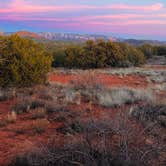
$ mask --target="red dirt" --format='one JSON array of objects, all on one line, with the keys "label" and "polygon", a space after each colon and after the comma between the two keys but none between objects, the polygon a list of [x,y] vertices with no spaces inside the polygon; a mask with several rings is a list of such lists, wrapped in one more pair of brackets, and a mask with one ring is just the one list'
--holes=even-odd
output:
[{"label": "red dirt", "polygon": [[[64,124],[60,122],[56,122],[52,121],[53,114],[52,113],[49,118],[49,114],[47,118],[50,122],[48,129],[42,134],[41,135],[35,134],[33,133],[32,129],[32,125],[33,121],[31,118],[31,114],[29,113],[24,113],[22,114],[17,116],[17,118],[16,122],[12,124],[8,124],[8,125],[0,129],[0,166],[5,166],[10,163],[13,158],[17,153],[21,153],[31,149],[35,147],[33,146],[39,142],[42,143],[47,143],[48,140],[53,138],[53,135],[56,134],[56,140],[58,140],[58,146],[63,145],[64,139],[64,135],[60,134],[57,135],[56,129],[60,128],[60,127]],[[76,113],[77,113],[82,116],[82,120],[86,121],[86,120],[90,118],[99,119],[99,120],[103,118],[104,117],[112,119],[117,114],[119,109],[115,108],[103,108],[97,105],[90,105],[87,103],[83,103],[80,105],[69,105],[68,108]],[[0,118],[3,119],[11,109],[12,105],[16,103],[17,102],[13,100],[13,101],[0,102]],[[22,134],[18,134],[14,131],[19,128],[25,128],[26,132]],[[128,109],[125,105],[123,109]],[[87,111],[85,111],[89,109],[91,110],[91,112]]]},{"label": "red dirt", "polygon": [[[133,75],[127,75],[122,77],[120,76],[114,75],[102,74],[98,74],[98,76],[97,78],[102,85],[104,85],[108,87],[115,87],[115,86],[119,87],[123,86],[134,87],[147,87],[148,83],[145,77]],[[77,81],[78,77],[81,77],[76,75],[57,74],[53,74],[49,76],[48,79],[50,82],[64,84],[70,84],[71,81]]]},{"label": "red dirt", "polygon": [[[50,123],[46,132],[41,135],[39,135],[32,133],[31,128],[33,120],[27,117],[30,117],[30,114],[21,114],[23,115],[18,115],[17,118],[16,123],[10,124],[7,125],[7,126],[0,128],[0,166],[6,166],[16,154],[17,153],[23,152],[33,147],[33,143],[34,144],[38,142],[46,142],[50,137],[51,133],[52,133],[58,128],[61,126],[61,123]],[[4,102],[0,102],[0,119],[4,120],[3,119],[7,116],[7,113],[11,111],[11,108],[15,101],[8,101]],[[21,127],[23,127],[28,131],[24,134],[16,134],[14,130],[20,128]]]},{"label": "red dirt", "polygon": [[[32,124],[33,120],[31,118],[31,113],[26,113],[17,116],[17,120],[16,123],[7,125],[6,127],[0,128],[0,166],[6,166],[11,160],[15,154],[33,148],[33,145],[39,142],[45,143],[55,134],[58,141],[58,145],[63,144],[64,139],[64,135],[60,134],[57,135],[56,129],[62,126],[63,124],[59,122],[54,122],[52,119],[53,115],[48,115],[47,119],[51,122],[50,123],[47,130],[41,135],[34,134],[32,131]],[[144,88],[148,87],[148,83],[145,77],[134,75],[128,75],[121,77],[122,76],[103,74],[97,74],[97,80],[103,85],[110,87],[119,87],[126,86],[136,88]],[[117,113],[119,108],[103,108],[99,106],[95,105],[88,105],[87,103],[83,103],[80,105],[69,105],[68,107],[69,109],[82,115],[83,113],[83,120],[87,119],[91,116],[94,118],[99,119],[104,117],[112,119]],[[80,75],[64,74],[52,74],[47,78],[50,82],[69,85],[73,81],[77,81],[78,77],[82,77]],[[16,103],[16,100],[12,100],[10,101],[0,102],[0,120],[7,116],[7,113],[11,111],[11,107]],[[16,134],[14,131],[12,131],[20,127],[25,127],[27,131],[25,134]],[[122,109],[127,110],[128,108],[126,105],[119,109]],[[84,111],[90,109],[92,112]],[[165,96],[164,92],[162,95]]]}]

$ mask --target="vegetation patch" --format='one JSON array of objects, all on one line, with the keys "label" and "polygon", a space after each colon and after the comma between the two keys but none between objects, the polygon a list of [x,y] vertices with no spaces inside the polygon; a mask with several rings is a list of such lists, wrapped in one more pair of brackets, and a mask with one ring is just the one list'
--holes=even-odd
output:
[{"label": "vegetation patch", "polygon": [[34,121],[33,120],[32,128],[34,132],[34,133],[39,134],[40,134],[44,133],[47,129],[49,125],[49,121],[46,119],[38,119]]},{"label": "vegetation patch", "polygon": [[16,35],[12,35],[10,36],[4,37],[0,37],[0,44],[1,42],[0,49],[0,86],[18,86],[16,87],[25,86],[30,86],[36,84],[41,84],[45,82],[46,80],[46,75],[50,69],[52,61],[52,57],[37,43],[31,40],[27,39],[20,38],[20,37]]}]

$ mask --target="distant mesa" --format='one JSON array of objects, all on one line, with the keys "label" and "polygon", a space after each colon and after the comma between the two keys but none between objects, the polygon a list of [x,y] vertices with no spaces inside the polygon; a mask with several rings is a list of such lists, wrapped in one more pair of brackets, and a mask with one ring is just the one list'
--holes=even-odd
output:
[{"label": "distant mesa", "polygon": [[146,43],[154,45],[161,45],[166,44],[166,42],[162,41],[152,40],[145,40],[129,39],[117,38],[109,35],[88,34],[84,34],[68,33],[47,32],[41,32],[37,33],[26,31],[19,31],[17,32],[0,32],[0,36],[7,36],[12,34],[16,34],[20,36],[21,37],[32,39],[36,41],[59,41],[76,42],[81,43],[86,41],[89,40],[95,40],[102,39],[106,41],[121,42],[125,42],[132,45],[138,46],[143,44]]},{"label": "distant mesa", "polygon": [[[96,39],[110,40],[110,38],[109,37],[104,35],[100,35],[94,34],[95,35],[86,34],[82,34],[66,33],[62,33],[46,32],[43,32],[39,33],[40,35],[49,40],[58,41],[73,41],[84,42],[88,40],[98,40]],[[111,38],[114,39],[115,41],[115,38]]]},{"label": "distant mesa", "polygon": [[3,36],[4,34],[4,32],[0,32],[0,36]]},{"label": "distant mesa", "polygon": [[43,39],[43,37],[38,34],[33,32],[23,31],[19,31],[14,34],[16,34],[20,36],[21,37],[29,38],[36,39]]}]

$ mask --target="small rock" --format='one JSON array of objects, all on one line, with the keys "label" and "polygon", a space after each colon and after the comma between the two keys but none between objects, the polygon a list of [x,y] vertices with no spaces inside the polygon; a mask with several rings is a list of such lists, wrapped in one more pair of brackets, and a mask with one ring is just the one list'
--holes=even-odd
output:
[{"label": "small rock", "polygon": [[145,140],[145,144],[148,145],[153,145],[154,144],[154,140],[150,138],[148,138]]}]

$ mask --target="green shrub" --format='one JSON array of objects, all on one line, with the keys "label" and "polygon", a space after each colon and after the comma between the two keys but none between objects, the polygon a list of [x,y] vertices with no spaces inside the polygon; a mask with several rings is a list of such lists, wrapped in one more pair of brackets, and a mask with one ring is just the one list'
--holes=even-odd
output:
[{"label": "green shrub", "polygon": [[128,66],[138,66],[145,63],[145,57],[143,53],[144,52],[142,52],[138,49],[128,44],[124,43],[118,43],[123,53],[124,57],[123,61],[120,62],[122,62],[121,66],[127,67]]},{"label": "green shrub", "polygon": [[52,65],[56,67],[64,67],[65,65],[66,57],[64,49],[58,49],[56,50],[52,53],[53,55],[54,60]]},{"label": "green shrub", "polygon": [[162,46],[158,46],[154,47],[156,48],[156,51],[158,56],[162,56],[162,55],[166,56],[166,46],[164,45]]},{"label": "green shrub", "polygon": [[43,108],[37,108],[33,110],[32,111],[32,119],[40,119],[45,118],[46,114],[46,110]]},{"label": "green shrub", "polygon": [[81,46],[79,45],[75,45],[69,46],[65,49],[61,49],[61,51],[59,51],[53,54],[54,58],[53,66],[55,67],[60,66],[71,68],[81,68],[85,69],[92,68],[115,67],[120,67],[137,66],[142,64],[145,63],[145,58],[143,53],[138,49],[134,47],[124,43],[117,43],[109,41],[100,40],[94,41],[90,40],[85,43],[85,44]]},{"label": "green shrub", "polygon": [[155,47],[149,44],[146,44],[146,43],[142,45],[138,48],[144,53],[144,54],[146,58],[150,58],[154,55],[156,54],[156,50]]},{"label": "green shrub", "polygon": [[47,53],[45,51],[41,46],[42,45],[38,44],[31,40],[27,39],[20,38],[20,37],[16,35],[12,35],[8,37],[4,37],[0,38],[0,86],[29,86],[31,85],[44,83],[46,79],[46,74],[50,69],[52,61],[52,57]]}]

